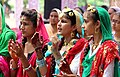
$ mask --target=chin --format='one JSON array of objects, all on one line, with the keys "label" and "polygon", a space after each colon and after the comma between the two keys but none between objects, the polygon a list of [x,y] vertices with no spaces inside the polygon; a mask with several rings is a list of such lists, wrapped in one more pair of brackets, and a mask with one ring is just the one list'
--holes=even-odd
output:
[{"label": "chin", "polygon": [[61,32],[57,32],[57,34],[62,35],[62,33]]}]

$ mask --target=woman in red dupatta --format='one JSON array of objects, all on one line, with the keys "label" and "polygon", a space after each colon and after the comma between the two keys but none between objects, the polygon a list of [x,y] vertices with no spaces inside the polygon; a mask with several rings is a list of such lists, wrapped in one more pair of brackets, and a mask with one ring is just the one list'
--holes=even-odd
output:
[{"label": "woman in red dupatta", "polygon": [[85,21],[82,27],[83,27],[87,36],[92,36],[90,35],[94,36],[89,40],[89,45],[87,49],[85,50],[87,51],[82,52],[80,58],[80,77],[118,77],[117,74],[118,72],[119,71],[114,68],[115,67],[115,63],[114,63],[116,59],[120,59],[118,52],[118,47],[117,43],[112,40],[112,36],[111,25],[110,18],[108,13],[104,8],[91,6],[89,7],[88,7],[86,12],[83,15]]},{"label": "woman in red dupatta", "polygon": [[[43,54],[45,46],[45,45],[48,41],[48,36],[46,30],[44,26],[44,23],[42,19],[40,14],[38,14],[36,10],[33,9],[31,10],[22,11],[21,16],[20,27],[20,31],[21,29],[23,39],[22,41],[22,45],[17,42],[15,42],[12,40],[9,41],[9,48],[11,56],[14,59],[10,62],[12,63],[11,66],[11,72],[12,70],[11,75],[13,77],[40,77],[40,73],[41,75],[45,75],[47,71],[47,69],[44,59]],[[38,65],[39,72],[37,69],[36,71]],[[19,58],[19,62],[18,60],[17,58]],[[41,66],[41,62],[42,60],[42,64]]]},{"label": "woman in red dupatta", "polygon": [[[52,40],[52,48],[51,50],[56,60],[56,62],[59,66],[60,72],[62,74],[66,73],[67,74],[73,74],[77,75],[77,74],[79,70],[78,67],[79,69],[79,60],[81,51],[83,51],[85,46],[86,46],[87,42],[84,38],[80,37],[78,39],[78,35],[76,34],[81,34],[81,23],[82,25],[81,19],[82,21],[82,15],[80,18],[80,13],[76,11],[69,8],[64,8],[62,11],[61,15],[60,13],[60,21],[58,22],[57,29],[59,30],[56,32],[64,37],[60,40],[62,41],[57,40],[56,37],[52,37],[51,42]],[[80,30],[79,30],[80,32],[78,32],[78,27]],[[56,76],[60,76],[62,75],[58,75]],[[58,41],[55,41],[56,40]]]}]

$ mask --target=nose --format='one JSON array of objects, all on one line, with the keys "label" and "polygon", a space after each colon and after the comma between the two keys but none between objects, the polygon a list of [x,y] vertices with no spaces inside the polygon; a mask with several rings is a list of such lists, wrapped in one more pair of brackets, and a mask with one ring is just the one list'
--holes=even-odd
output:
[{"label": "nose", "polygon": [[83,23],[81,27],[84,28],[85,28],[84,23]]},{"label": "nose", "polygon": [[24,29],[24,25],[22,25],[24,24],[20,25],[20,30],[23,30]]},{"label": "nose", "polygon": [[57,26],[61,26],[61,21],[59,21],[57,25]]}]

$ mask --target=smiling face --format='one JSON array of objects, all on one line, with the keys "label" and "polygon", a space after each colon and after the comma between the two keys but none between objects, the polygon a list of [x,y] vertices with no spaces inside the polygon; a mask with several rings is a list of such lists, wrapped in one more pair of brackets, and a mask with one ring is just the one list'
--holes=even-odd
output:
[{"label": "smiling face", "polygon": [[22,30],[22,36],[25,37],[32,37],[35,32],[36,28],[32,26],[34,25],[33,24],[26,16],[22,16],[20,20],[20,25],[21,23],[20,28],[21,32]]}]

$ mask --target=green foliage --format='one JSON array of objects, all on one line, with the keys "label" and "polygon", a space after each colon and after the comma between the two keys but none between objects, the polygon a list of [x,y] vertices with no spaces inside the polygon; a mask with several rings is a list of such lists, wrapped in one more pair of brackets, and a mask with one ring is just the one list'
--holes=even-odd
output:
[{"label": "green foliage", "polygon": [[104,4],[104,5],[108,5],[109,4],[109,0],[108,1],[107,3],[104,3],[104,0],[78,0],[78,6],[85,6],[87,4],[95,5],[96,6],[100,6]]},{"label": "green foliage", "polygon": [[28,0],[23,0],[24,6],[25,9],[28,3]]}]

